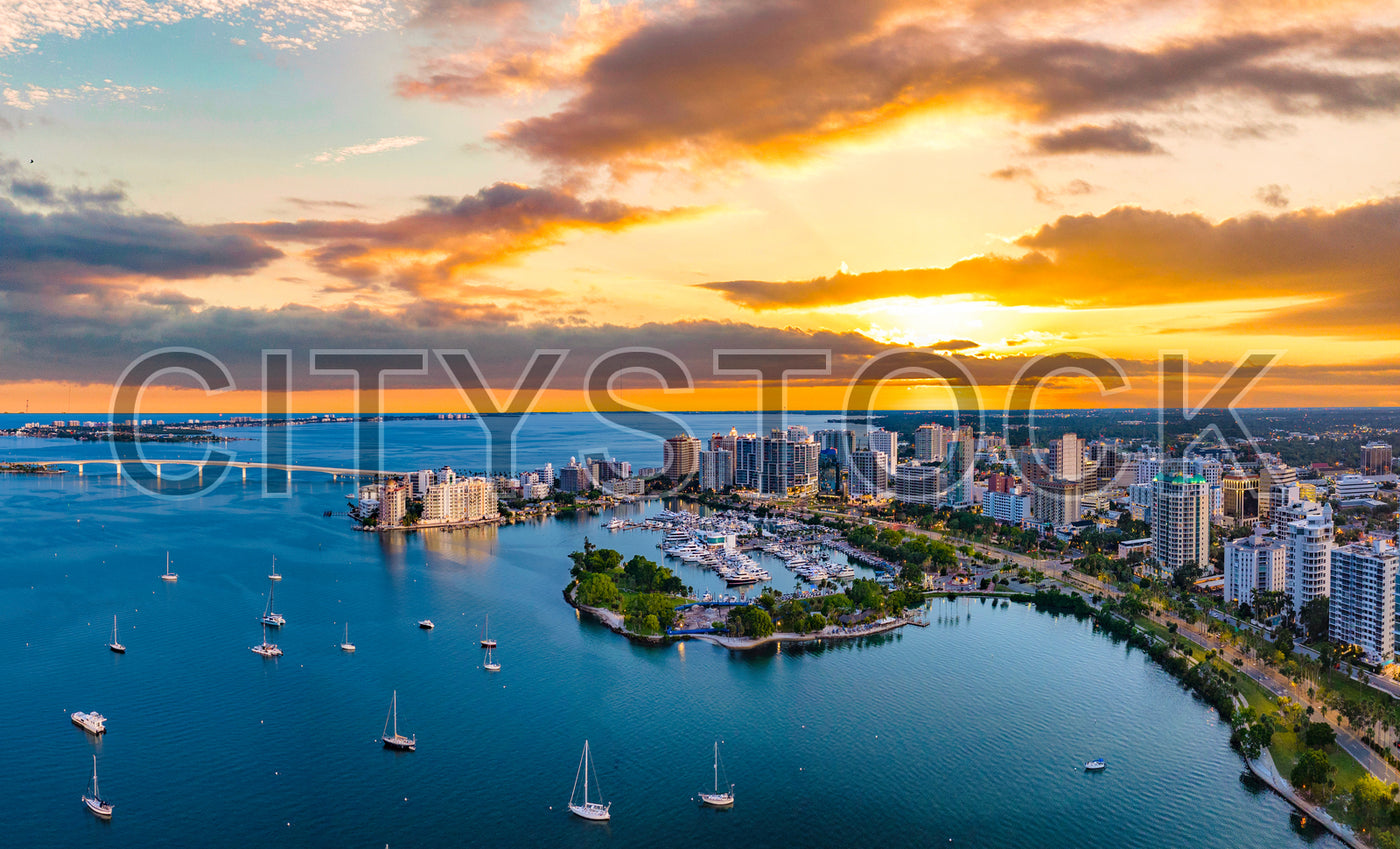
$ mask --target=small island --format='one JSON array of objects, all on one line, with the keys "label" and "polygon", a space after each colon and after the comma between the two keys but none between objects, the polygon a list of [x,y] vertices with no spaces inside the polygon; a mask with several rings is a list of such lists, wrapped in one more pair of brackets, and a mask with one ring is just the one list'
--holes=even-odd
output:
[{"label": "small island", "polygon": [[668,568],[638,554],[625,563],[617,550],[598,548],[585,538],[584,550],[570,553],[572,580],[563,592],[567,602],[634,642],[659,646],[681,639],[700,639],[735,650],[749,650],[771,643],[859,638],[911,624],[925,624],[910,611],[920,609],[924,593],[911,587],[886,591],[878,581],[858,578],[843,590],[833,588],[818,595],[779,595],[768,589],[751,601],[702,601]]}]

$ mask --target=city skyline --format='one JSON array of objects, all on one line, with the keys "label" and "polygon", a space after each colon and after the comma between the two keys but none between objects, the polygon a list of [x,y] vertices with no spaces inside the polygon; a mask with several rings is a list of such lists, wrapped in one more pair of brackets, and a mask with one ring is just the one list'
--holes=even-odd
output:
[{"label": "city skyline", "polygon": [[[351,411],[355,400],[345,377],[311,377],[306,351],[333,348],[469,348],[502,399],[539,347],[571,350],[538,410],[583,409],[582,375],[601,354],[624,345],[663,348],[689,367],[696,389],[676,395],[645,381],[624,385],[630,402],[665,409],[747,409],[756,397],[752,378],[712,372],[716,348],[830,350],[831,374],[799,377],[788,394],[792,408],[839,409],[850,374],[871,357],[912,344],[944,352],[967,367],[993,407],[1029,357],[1097,350],[1121,363],[1130,387],[1105,397],[1091,381],[1059,379],[1043,391],[1043,407],[1154,407],[1159,351],[1186,351],[1197,401],[1251,350],[1282,352],[1241,406],[1393,405],[1400,181],[1389,156],[1400,118],[1400,13],[1382,3],[1001,4],[980,2],[532,3],[515,0],[338,3],[124,2],[33,3],[0,12],[0,293],[7,341],[0,410],[101,411],[130,361],[160,346],[196,346],[227,362],[240,388],[223,395],[154,389],[147,409],[229,412],[257,410],[262,349],[295,350],[296,410]],[[435,364],[427,377],[389,381],[387,411],[465,409],[446,371]],[[941,386],[906,380],[877,395],[881,408],[935,408],[951,402]]]}]

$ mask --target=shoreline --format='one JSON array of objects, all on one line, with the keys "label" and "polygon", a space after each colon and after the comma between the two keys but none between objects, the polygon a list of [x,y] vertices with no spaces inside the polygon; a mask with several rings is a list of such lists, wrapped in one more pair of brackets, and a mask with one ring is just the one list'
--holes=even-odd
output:
[{"label": "shoreline", "polygon": [[[1371,849],[1370,845],[1359,838],[1347,827],[1334,820],[1321,805],[1312,805],[1298,795],[1292,788],[1288,781],[1279,774],[1267,746],[1260,758],[1253,760],[1245,758],[1245,762],[1252,774],[1306,817],[1312,818],[1330,832],[1335,837],[1354,849]],[[1267,761],[1267,765],[1261,764],[1257,761]]]}]

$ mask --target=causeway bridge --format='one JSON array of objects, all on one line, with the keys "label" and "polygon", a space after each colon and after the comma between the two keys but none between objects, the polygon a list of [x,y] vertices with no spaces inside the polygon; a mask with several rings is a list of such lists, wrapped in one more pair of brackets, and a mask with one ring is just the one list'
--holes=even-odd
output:
[{"label": "causeway bridge", "polygon": [[240,469],[245,483],[249,469],[285,471],[289,479],[293,472],[305,472],[329,474],[335,479],[342,477],[368,478],[398,477],[408,473],[395,471],[359,469],[313,465],[254,462],[227,460],[112,458],[74,459],[47,459],[39,460],[0,458],[0,466],[19,466],[49,469],[55,467],[76,467],[79,476],[83,476],[86,466],[114,466],[120,471],[123,465],[154,467],[156,478],[162,478],[164,466],[191,467],[196,469],[201,480],[206,467],[217,469]]}]

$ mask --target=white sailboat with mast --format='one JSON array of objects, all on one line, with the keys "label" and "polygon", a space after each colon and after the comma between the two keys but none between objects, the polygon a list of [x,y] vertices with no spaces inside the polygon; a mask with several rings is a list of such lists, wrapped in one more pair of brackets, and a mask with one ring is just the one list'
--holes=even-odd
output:
[{"label": "white sailboat with mast", "polygon": [[264,613],[260,620],[264,625],[279,628],[285,625],[285,617],[274,611],[274,592],[276,584],[274,580],[270,585],[268,600]]},{"label": "white sailboat with mast", "polygon": [[344,652],[353,653],[356,649],[355,645],[348,640],[348,621],[345,627],[345,633],[344,642],[340,645],[340,649]]},{"label": "white sailboat with mast", "polygon": [[267,627],[264,623],[263,630],[263,639],[261,645],[250,647],[250,650],[265,658],[273,658],[282,656],[283,652],[277,645],[267,641]]},{"label": "white sailboat with mast", "polygon": [[733,783],[728,784],[726,792],[720,792],[719,772],[720,760],[718,754],[718,740],[714,745],[714,789],[712,793],[699,793],[699,798],[703,805],[718,808],[728,808],[733,806],[734,800]]},{"label": "white sailboat with mast", "polygon": [[112,639],[108,646],[111,651],[115,653],[122,654],[126,652],[126,647],[118,641],[117,622],[117,618],[114,614]]},{"label": "white sailboat with mast", "polygon": [[163,581],[175,583],[178,579],[178,574],[172,573],[170,570],[170,558],[168,550],[166,556],[166,567],[165,572],[161,577]]},{"label": "white sailboat with mast", "polygon": [[493,672],[501,670],[501,663],[494,661],[492,654],[492,650],[488,648],[486,658],[483,665],[484,670]]},{"label": "white sailboat with mast", "polygon": [[[589,774],[592,770],[589,745],[586,739],[583,752],[568,806],[571,813],[584,819],[592,821],[610,821],[610,803],[590,802],[589,797]],[[583,780],[583,797],[581,803],[575,803],[574,799],[577,792],[580,774]],[[596,785],[596,773],[594,776]]]},{"label": "white sailboat with mast", "polygon": [[113,811],[113,805],[101,797],[98,786],[96,755],[93,755],[93,773],[90,784],[91,795],[83,794],[82,800],[88,809],[95,815],[103,819],[111,819]]},{"label": "white sailboat with mast", "polygon": [[276,558],[274,554],[273,559],[273,565],[272,570],[268,577],[272,581],[282,581],[282,575],[277,572],[276,562]]},{"label": "white sailboat with mast", "polygon": [[489,613],[485,619],[485,623],[483,631],[483,636],[480,642],[481,647],[489,649],[497,647],[497,641],[489,637]]},{"label": "white sailboat with mast", "polygon": [[[394,691],[391,701],[391,706],[381,738],[384,748],[403,751],[416,751],[416,734],[411,738],[399,734],[397,730],[396,691]],[[389,733],[391,722],[393,733]]]}]

